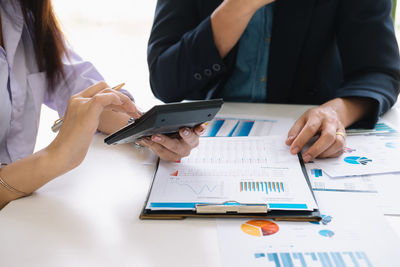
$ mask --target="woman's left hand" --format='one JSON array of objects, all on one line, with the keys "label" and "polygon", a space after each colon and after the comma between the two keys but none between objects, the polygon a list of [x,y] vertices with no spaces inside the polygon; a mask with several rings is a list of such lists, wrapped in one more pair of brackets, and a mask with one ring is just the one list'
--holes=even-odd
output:
[{"label": "woman's left hand", "polygon": [[188,156],[193,148],[197,147],[199,143],[199,139],[200,135],[204,132],[206,126],[200,125],[192,129],[188,128],[184,128],[180,129],[179,133],[179,137],[175,138],[160,134],[154,135],[150,138],[145,138],[141,139],[138,143],[153,150],[161,159],[168,161],[177,161],[184,157]]},{"label": "woman's left hand", "polygon": [[349,97],[347,98],[336,98],[327,102],[320,106],[311,109],[306,112],[298,119],[290,130],[286,142],[290,147],[290,151],[293,155],[299,153],[303,148],[314,136],[318,137],[315,143],[303,153],[303,161],[309,162],[316,158],[321,158],[338,157],[344,152],[346,135],[345,128],[366,116],[371,115],[373,111],[377,109],[377,103],[374,99],[359,97]]},{"label": "woman's left hand", "polygon": [[303,148],[314,136],[319,135],[317,141],[308,149],[303,154],[303,160],[307,162],[311,161],[315,158],[319,157],[323,158],[340,156],[343,152],[345,145],[345,128],[340,120],[336,111],[330,106],[322,106],[310,109],[306,112],[298,119],[290,130],[286,141],[286,145],[290,145],[290,151],[293,155],[299,153]]}]

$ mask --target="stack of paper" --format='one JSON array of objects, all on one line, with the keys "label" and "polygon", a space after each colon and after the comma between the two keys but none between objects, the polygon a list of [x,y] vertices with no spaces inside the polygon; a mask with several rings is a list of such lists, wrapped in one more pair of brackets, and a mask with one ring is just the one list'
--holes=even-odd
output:
[{"label": "stack of paper", "polygon": [[[353,130],[348,132],[347,145],[344,155],[335,159],[317,160],[313,163],[306,164],[307,172],[323,218],[319,224],[296,222],[279,222],[268,220],[236,219],[218,219],[218,232],[221,255],[222,266],[303,266],[400,266],[399,251],[399,240],[384,218],[383,214],[400,215],[400,195],[397,190],[400,186],[400,139],[396,130],[386,122],[379,122],[373,130]],[[279,117],[273,126],[280,135],[287,136],[287,124],[282,124],[283,133],[278,131],[280,123]],[[250,135],[268,135],[268,131],[250,131]],[[237,127],[246,128],[244,123],[238,122]],[[290,154],[287,146],[284,153]],[[283,144],[283,140],[276,141]]]}]

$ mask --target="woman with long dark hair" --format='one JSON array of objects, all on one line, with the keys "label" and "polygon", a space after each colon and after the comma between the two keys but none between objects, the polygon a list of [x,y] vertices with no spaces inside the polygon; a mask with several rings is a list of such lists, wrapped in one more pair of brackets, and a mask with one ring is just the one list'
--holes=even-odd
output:
[{"label": "woman with long dark hair", "polygon": [[[2,167],[0,171],[0,208],[12,200],[28,195],[49,181],[79,165],[86,155],[91,139],[97,130],[110,133],[126,125],[130,118],[141,116],[128,93],[113,90],[105,83],[103,78],[90,62],[85,62],[69,48],[57,23],[50,0],[0,0],[0,162]],[[151,147],[162,159],[175,160],[189,153],[198,143],[198,137],[203,129],[199,126],[196,130],[184,129],[180,131],[181,139],[174,139],[163,136],[153,136],[145,145]],[[42,102],[58,111],[59,115],[64,117],[64,122],[57,137],[49,146],[33,154]]]}]

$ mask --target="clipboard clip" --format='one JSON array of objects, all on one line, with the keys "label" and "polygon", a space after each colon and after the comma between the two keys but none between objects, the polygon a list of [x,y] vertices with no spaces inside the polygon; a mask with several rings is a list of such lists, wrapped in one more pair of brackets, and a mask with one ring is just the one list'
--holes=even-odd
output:
[{"label": "clipboard clip", "polygon": [[236,201],[227,201],[220,204],[196,204],[196,213],[201,214],[235,214],[256,213],[260,213],[264,214],[268,213],[269,209],[268,204],[242,204]]}]

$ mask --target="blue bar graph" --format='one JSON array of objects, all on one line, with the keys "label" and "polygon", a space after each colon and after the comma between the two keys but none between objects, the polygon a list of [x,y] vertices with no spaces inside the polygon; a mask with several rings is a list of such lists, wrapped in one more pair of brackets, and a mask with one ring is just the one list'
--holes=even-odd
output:
[{"label": "blue bar graph", "polygon": [[237,125],[233,134],[233,136],[241,136],[241,137],[245,136],[249,136],[250,133],[253,127],[254,123],[254,121],[242,121]]},{"label": "blue bar graph", "polygon": [[315,176],[316,178],[324,176],[323,175],[322,170],[320,169],[311,169],[310,172],[311,170],[311,175]]},{"label": "blue bar graph", "polygon": [[374,128],[376,131],[380,131],[380,132],[384,131],[392,133],[396,133],[397,132],[396,130],[392,128],[388,125],[384,123],[377,123]]},{"label": "blue bar graph", "polygon": [[273,182],[253,181],[241,181],[240,184],[239,189],[240,187],[240,192],[265,192],[267,195],[273,192],[274,193],[281,193],[285,192],[285,187],[283,182]]},{"label": "blue bar graph", "polygon": [[306,253],[298,252],[262,253],[255,253],[254,258],[258,260],[266,260],[271,263],[275,263],[275,267],[289,267],[300,266],[304,267],[313,266],[318,263],[323,267],[341,267],[360,266],[364,266],[373,267],[373,266],[365,252],[355,251],[357,252],[347,252],[349,251],[341,252],[335,251],[333,252],[304,252]]},{"label": "blue bar graph", "polygon": [[218,132],[221,128],[225,121],[223,120],[217,120],[209,127],[212,127],[210,132],[208,136],[210,137],[214,137],[216,136]]},{"label": "blue bar graph", "polygon": [[238,121],[230,132],[229,131],[228,137],[230,137],[234,136],[234,131],[235,133],[237,126],[238,128],[239,123]]}]

